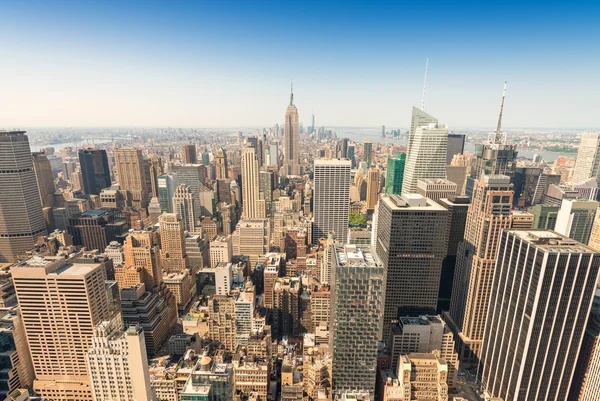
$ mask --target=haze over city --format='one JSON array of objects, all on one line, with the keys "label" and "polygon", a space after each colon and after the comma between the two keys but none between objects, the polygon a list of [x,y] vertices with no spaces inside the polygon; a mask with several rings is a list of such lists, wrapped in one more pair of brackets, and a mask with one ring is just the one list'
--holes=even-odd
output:
[{"label": "haze over city", "polygon": [[313,111],[320,126],[408,126],[411,105],[421,105],[425,59],[429,58],[426,109],[454,128],[494,128],[503,81],[509,79],[505,127],[588,128],[599,127],[600,82],[598,42],[600,35],[597,2],[574,2],[572,7],[556,1],[512,2],[336,2],[214,1],[192,2],[58,2],[1,2],[0,46],[3,60],[0,64],[0,125],[4,127],[92,126],[265,127],[281,121],[281,105],[288,96],[290,80],[294,82],[301,123],[308,124]]}]

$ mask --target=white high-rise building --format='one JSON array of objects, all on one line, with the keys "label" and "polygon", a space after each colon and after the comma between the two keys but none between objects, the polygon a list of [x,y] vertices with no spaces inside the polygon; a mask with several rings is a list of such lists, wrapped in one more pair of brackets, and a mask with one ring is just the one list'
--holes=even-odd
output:
[{"label": "white high-rise building", "polygon": [[184,224],[184,229],[189,232],[193,232],[195,228],[196,218],[195,212],[196,206],[196,200],[189,186],[185,185],[179,185],[175,190],[172,202],[173,206],[173,211],[180,217]]},{"label": "white high-rise building", "polygon": [[595,201],[582,201],[570,199],[563,199],[557,217],[555,227],[555,231],[561,234],[569,237],[584,244],[588,244],[592,230],[597,210],[599,206],[599,202]]},{"label": "white high-rise building", "polygon": [[121,318],[119,314],[115,319],[104,321],[95,327],[91,345],[86,356],[93,395],[95,401],[136,401],[145,400],[152,401],[156,399],[151,388],[145,342],[143,330],[138,326],[131,326],[127,331],[123,331]]},{"label": "white high-rise building", "polygon": [[242,151],[241,165],[242,183],[242,192],[243,216],[248,219],[259,218],[264,218],[266,212],[264,208],[260,208],[261,203],[259,201],[259,172],[257,155],[255,147],[247,146]]},{"label": "white high-rise building", "polygon": [[402,193],[417,193],[417,183],[419,179],[446,179],[446,164],[448,133],[448,129],[447,125],[439,124],[436,119],[432,117],[420,110],[413,108],[413,113],[409,137],[404,175],[402,186]]},{"label": "white high-rise building", "polygon": [[600,180],[600,157],[600,133],[594,132],[585,132],[582,136],[578,152],[572,180],[573,183],[578,183],[586,180],[590,178],[595,177]]},{"label": "white high-rise building", "polygon": [[351,171],[351,161],[348,159],[315,159],[314,164],[314,214],[313,243],[318,243],[320,238],[327,238],[328,233],[333,233],[337,241],[344,243],[348,236],[348,220],[350,197]]},{"label": "white high-rise building", "polygon": [[570,388],[576,361],[588,319],[596,287],[600,263],[600,254],[574,240],[548,230],[504,230],[499,241],[496,265],[493,282],[489,289],[490,299],[483,341],[481,363],[479,369],[483,392],[488,398],[498,397],[504,400],[566,400]]},{"label": "white high-rise building", "polygon": [[216,295],[229,295],[231,288],[233,278],[232,265],[231,263],[221,262],[216,265],[215,271],[215,275]]}]

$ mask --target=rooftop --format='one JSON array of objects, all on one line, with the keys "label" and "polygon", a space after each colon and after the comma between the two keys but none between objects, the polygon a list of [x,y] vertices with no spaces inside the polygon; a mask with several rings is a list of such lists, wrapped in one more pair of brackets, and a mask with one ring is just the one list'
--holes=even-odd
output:
[{"label": "rooftop", "polygon": [[577,241],[563,235],[550,230],[513,229],[510,229],[505,232],[512,234],[516,237],[526,241],[546,252],[555,253],[597,253],[591,248],[582,244]]}]

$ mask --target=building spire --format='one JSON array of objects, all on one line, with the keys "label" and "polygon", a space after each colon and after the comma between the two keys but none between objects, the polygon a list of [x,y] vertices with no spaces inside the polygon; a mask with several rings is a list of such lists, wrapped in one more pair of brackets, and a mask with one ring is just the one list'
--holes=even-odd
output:
[{"label": "building spire", "polygon": [[427,78],[428,64],[428,57],[426,60],[426,64],[424,80],[423,92],[422,99],[422,106],[421,110],[424,111],[425,111],[425,107],[426,89]]},{"label": "building spire", "polygon": [[507,80],[505,80],[502,98],[501,105],[498,122],[497,124],[496,133],[500,133],[501,131],[501,125],[503,110],[506,92],[507,84]]},{"label": "building spire", "polygon": [[293,80],[291,80],[291,86],[290,101],[290,105],[293,105]]}]

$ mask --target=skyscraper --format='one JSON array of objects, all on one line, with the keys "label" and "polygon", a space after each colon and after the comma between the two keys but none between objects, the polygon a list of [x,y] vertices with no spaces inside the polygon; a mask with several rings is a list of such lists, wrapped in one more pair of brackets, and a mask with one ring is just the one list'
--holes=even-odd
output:
[{"label": "skyscraper", "polygon": [[198,162],[196,150],[196,146],[193,144],[188,144],[183,146],[182,151],[182,159],[184,164],[197,164]]},{"label": "skyscraper", "polygon": [[348,227],[348,220],[350,197],[350,187],[351,179],[350,175],[351,163],[349,159],[315,159],[314,164],[314,212],[313,243],[318,243],[320,238],[326,238],[329,233],[333,233],[339,243],[345,243],[347,239]]},{"label": "skyscraper", "polygon": [[383,325],[383,340],[389,340],[392,323],[398,316],[399,308],[407,314],[414,310],[421,314],[434,313],[436,309],[442,264],[446,252],[448,235],[447,226],[448,211],[438,204],[417,194],[406,194],[401,196],[395,195],[386,195],[380,199],[378,207],[376,251],[387,271]]},{"label": "skyscraper", "polygon": [[120,315],[117,319],[104,321],[95,327],[90,347],[86,356],[88,364],[94,400],[99,401],[130,401],[145,400],[152,401],[156,399],[151,388],[145,342],[143,331],[140,326],[131,326],[124,332]]},{"label": "skyscraper", "polygon": [[293,89],[290,95],[290,103],[287,108],[285,116],[284,141],[284,164],[286,168],[286,174],[299,175],[299,120],[298,111],[293,102]]},{"label": "skyscraper", "polygon": [[185,245],[184,225],[181,218],[176,213],[163,213],[159,219],[161,247],[162,263],[163,269],[168,273],[179,273],[188,266],[188,260]]},{"label": "skyscraper", "polygon": [[450,307],[446,320],[457,337],[457,345],[461,362],[473,364],[479,361],[489,301],[490,291],[492,283],[500,234],[511,226],[513,187],[508,176],[482,176],[478,181],[468,213],[466,224],[464,241],[458,245],[456,268]]},{"label": "skyscraper", "polygon": [[393,156],[388,157],[387,164],[386,172],[385,191],[388,194],[393,194],[400,195],[402,187],[404,172],[406,157],[406,153],[398,153]]},{"label": "skyscraper", "polygon": [[41,152],[32,152],[33,162],[33,166],[40,196],[42,207],[54,207],[54,194],[55,190],[54,180],[50,163],[45,154]]},{"label": "skyscraper", "polygon": [[216,169],[216,178],[219,179],[223,179],[223,180],[228,178],[228,165],[227,160],[226,151],[222,146],[217,150],[215,159]]},{"label": "skyscraper", "polygon": [[105,282],[105,267],[100,263],[81,263],[71,264],[62,257],[41,257],[37,256],[12,267],[11,271],[17,295],[36,376],[33,386],[36,393],[45,398],[60,401],[79,400],[92,401],[92,393],[85,357],[91,342],[94,327],[102,321],[110,318],[111,312]]},{"label": "skyscraper", "polygon": [[372,141],[368,140],[365,140],[363,144],[363,160],[366,164],[367,169],[371,167],[372,163]]},{"label": "skyscraper", "polygon": [[107,188],[111,186],[111,181],[107,155],[105,150],[85,149],[79,149],[79,158],[85,193],[90,194],[98,195],[102,189]]},{"label": "skyscraper", "polygon": [[580,243],[551,231],[531,230],[505,230],[499,239],[498,263],[495,270],[493,284],[489,287],[490,299],[482,351],[482,361],[479,371],[482,383],[482,389],[488,397],[500,397],[505,400],[566,400],[578,353],[594,296],[600,263],[600,255]]},{"label": "skyscraper", "polygon": [[573,174],[572,182],[576,184],[593,177],[600,181],[600,133],[594,132],[585,132],[582,136],[579,147],[575,166]]},{"label": "skyscraper", "polygon": [[43,236],[47,234],[38,187],[28,140],[25,131],[0,131],[0,190],[0,263],[15,262],[18,256],[31,249],[39,236]]},{"label": "skyscraper", "polygon": [[158,196],[160,204],[161,210],[164,213],[168,213],[172,212],[172,200],[174,193],[175,189],[173,176],[169,175],[162,175],[157,177],[158,187]]},{"label": "skyscraper", "polygon": [[561,206],[558,212],[554,230],[559,233],[584,244],[588,244],[597,211],[600,203],[596,201],[581,201],[577,200],[563,199]]},{"label": "skyscraper", "polygon": [[446,164],[448,133],[448,126],[438,124],[437,120],[423,111],[413,108],[413,112],[407,147],[407,152],[405,169],[402,187],[402,194],[417,193],[417,181],[424,178],[437,179],[446,179]]},{"label": "skyscraper", "polygon": [[[154,231],[139,230],[130,232],[124,242],[123,248],[124,256],[124,269],[132,268],[139,269],[143,271],[141,283],[142,281],[148,290],[152,291],[160,285],[162,277],[162,266],[160,258],[159,235]],[[120,288],[126,288],[138,283],[120,283]],[[116,271],[116,278],[119,282],[119,275]]]},{"label": "skyscraper", "polygon": [[114,152],[117,177],[120,188],[129,192],[132,197],[132,205],[139,208],[146,208],[150,198],[151,192],[150,183],[147,177],[147,173],[141,150],[131,147],[123,147],[118,149]]},{"label": "skyscraper", "polygon": [[374,209],[378,201],[379,197],[379,185],[380,173],[379,169],[375,168],[368,169],[367,180],[367,190],[366,205],[367,209]]},{"label": "skyscraper", "polygon": [[195,229],[197,217],[195,213],[195,198],[188,185],[179,185],[175,190],[172,202],[173,206],[173,212],[177,214],[183,222],[185,230],[192,233]]},{"label": "skyscraper", "polygon": [[466,196],[472,196],[475,187],[481,175],[505,175],[512,178],[516,167],[517,152],[516,145],[507,144],[507,134],[501,130],[501,126],[503,109],[506,91],[506,82],[505,82],[498,122],[496,130],[490,134],[486,143],[476,146],[475,153],[476,159],[472,162],[471,167],[470,175],[467,179],[466,190]]},{"label": "skyscraper", "polygon": [[265,218],[265,202],[259,203],[259,192],[260,188],[259,183],[259,175],[258,162],[256,154],[256,148],[249,146],[242,149],[241,171],[242,169],[242,192],[243,216],[248,219],[261,218]]},{"label": "skyscraper", "polygon": [[454,156],[455,155],[464,153],[465,134],[449,134],[448,137],[447,154],[446,161],[446,165],[450,165],[451,162]]},{"label": "skyscraper", "polygon": [[377,369],[378,343],[381,339],[382,331],[382,315],[386,278],[386,268],[377,256],[373,248],[346,245],[334,247],[332,254],[332,287],[330,348],[333,356],[332,385],[334,396],[340,396],[347,392],[369,395],[373,400]]},{"label": "skyscraper", "polygon": [[184,185],[188,185],[195,199],[194,210],[195,215],[198,219],[202,214],[202,206],[201,193],[206,181],[206,175],[204,166],[199,164],[190,164],[186,165],[176,165],[171,167],[170,171],[174,176],[175,182],[175,186]]}]

